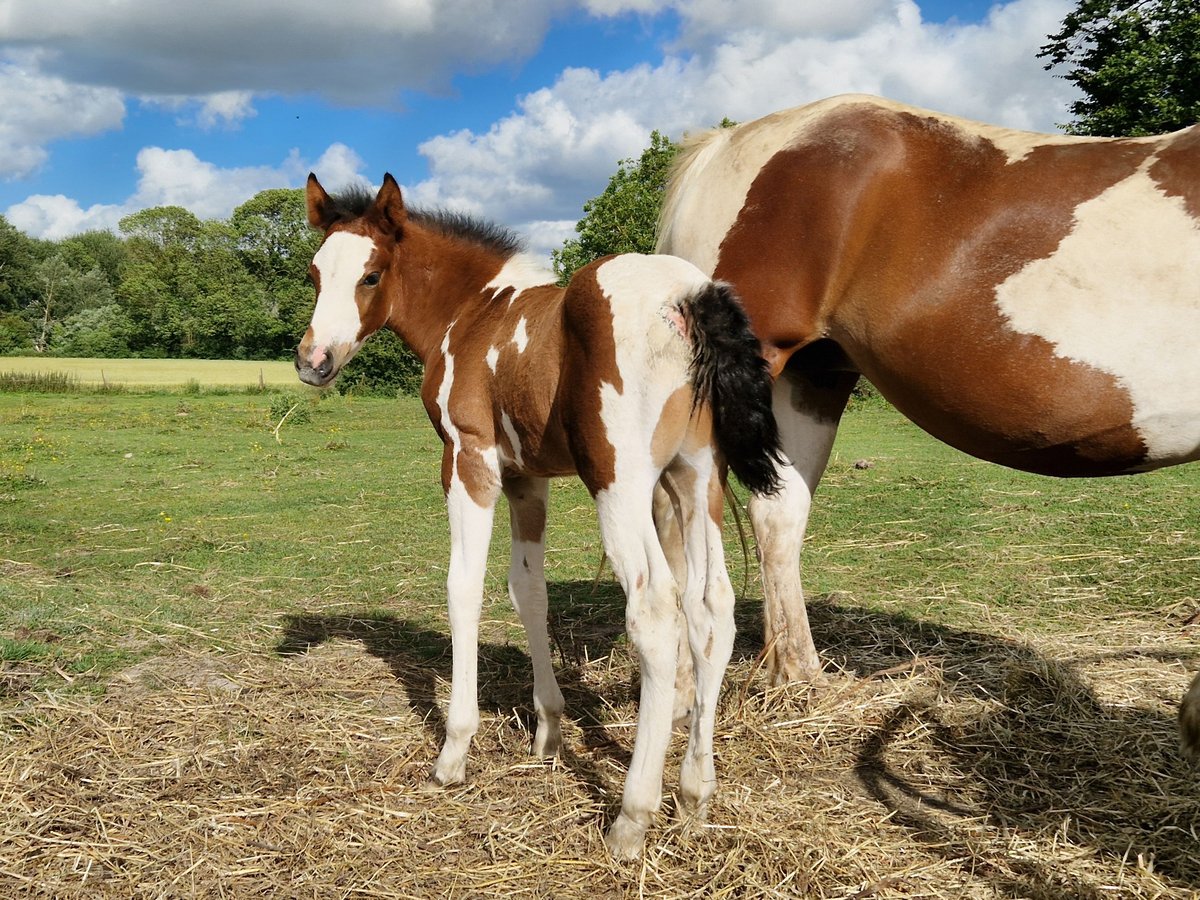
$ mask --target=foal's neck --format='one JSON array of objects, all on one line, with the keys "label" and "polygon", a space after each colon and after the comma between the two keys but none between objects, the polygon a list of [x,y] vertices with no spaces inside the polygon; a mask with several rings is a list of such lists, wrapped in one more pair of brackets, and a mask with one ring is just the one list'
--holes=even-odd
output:
[{"label": "foal's neck", "polygon": [[444,336],[452,324],[465,317],[473,317],[493,301],[503,286],[495,282],[496,276],[508,265],[525,280],[514,287],[519,291],[529,285],[554,281],[548,269],[540,280],[533,274],[538,267],[520,254],[503,255],[476,244],[433,233],[406,235],[399,273],[402,286],[387,323],[427,365],[432,356],[439,353]]}]

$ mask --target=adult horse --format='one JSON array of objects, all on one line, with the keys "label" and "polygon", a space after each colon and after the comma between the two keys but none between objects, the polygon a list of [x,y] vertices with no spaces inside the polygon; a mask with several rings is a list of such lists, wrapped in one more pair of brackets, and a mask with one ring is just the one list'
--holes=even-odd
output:
[{"label": "adult horse", "polygon": [[[558,752],[563,698],[551,668],[543,562],[548,477],[578,473],[595,500],[603,546],[627,598],[627,629],[640,661],[642,685],[637,733],[621,809],[606,838],[616,855],[636,856],[658,804],[673,712],[677,614],[681,608],[697,688],[680,779],[680,809],[700,817],[716,786],[712,748],[716,701],[733,643],[733,592],[725,569],[720,530],[725,463],[747,484],[765,492],[775,487],[777,435],[771,409],[771,382],[745,315],[731,292],[679,258],[627,255],[603,259],[578,271],[565,290],[502,229],[448,213],[410,211],[390,174],[377,195],[357,190],[332,198],[311,175],[306,191],[309,222],[326,234],[309,270],[318,295],[311,322],[297,350],[296,369],[305,383],[327,385],[374,331],[386,326],[401,336],[425,364],[422,400],[443,443],[442,476],[450,522],[450,557],[447,581],[453,672],[445,739],[430,780],[441,786],[464,780],[469,743],[478,726],[477,677],[478,629],[493,513],[501,493],[508,499],[512,537],[509,593],[529,637],[538,723],[533,748],[543,756]],[[656,483],[670,495],[684,534],[686,583],[681,597],[656,533],[651,502]]]},{"label": "adult horse", "polygon": [[[774,404],[789,465],[780,473],[785,487],[772,497],[753,497],[749,508],[762,553],[768,666],[775,683],[811,676],[821,667],[808,627],[797,565],[812,498],[828,459],[840,417],[858,375],[865,375],[899,410],[930,434],[976,457],[1030,472],[1067,477],[1129,474],[1195,460],[1200,446],[1200,125],[1159,138],[1105,139],[1014,132],[865,96],[845,95],[700,136],[683,149],[669,184],[660,223],[659,251],[682,256],[737,289],[776,378]],[[1200,748],[1200,678],[1181,711],[1185,742]]]}]

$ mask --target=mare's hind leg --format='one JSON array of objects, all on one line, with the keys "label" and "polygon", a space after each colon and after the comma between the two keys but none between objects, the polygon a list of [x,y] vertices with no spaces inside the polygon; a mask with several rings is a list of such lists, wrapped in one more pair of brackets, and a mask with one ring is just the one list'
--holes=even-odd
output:
[{"label": "mare's hind leg", "polygon": [[767,651],[766,665],[770,682],[775,685],[818,677],[822,667],[810,631],[800,577],[800,555],[814,493],[827,464],[840,417],[858,376],[844,373],[820,375],[820,385],[806,373],[786,368],[775,384],[772,401],[784,453],[791,465],[780,466],[781,488],[775,496],[752,496],[748,510],[759,547],[764,596],[764,638]]},{"label": "mare's hind leg", "polygon": [[661,801],[662,777],[671,728],[677,641],[677,593],[673,577],[655,531],[651,506],[653,479],[630,478],[625,482],[617,481],[594,495],[603,543],[615,573],[627,597],[626,617],[627,631],[638,656],[641,676],[641,689],[635,745],[625,784],[621,810],[606,836],[607,845],[616,857],[633,858],[641,852],[646,832]]},{"label": "mare's hind leg", "polygon": [[690,723],[688,747],[682,763],[680,779],[680,814],[702,821],[717,783],[713,755],[713,743],[717,702],[734,641],[734,592],[726,570],[721,528],[723,513],[723,487],[712,455],[690,458],[689,464],[671,478],[670,483],[677,495],[688,567],[688,580],[682,598],[689,652],[695,672],[695,700]]},{"label": "mare's hind leg", "polygon": [[554,756],[561,746],[560,723],[564,701],[553,671],[547,625],[548,602],[544,568],[545,545],[544,541],[549,481],[543,478],[523,477],[506,477],[503,482],[503,490],[509,505],[512,540],[511,561],[508,584],[510,600],[521,618],[528,640],[534,675],[534,702],[538,723],[532,751],[539,756]]}]

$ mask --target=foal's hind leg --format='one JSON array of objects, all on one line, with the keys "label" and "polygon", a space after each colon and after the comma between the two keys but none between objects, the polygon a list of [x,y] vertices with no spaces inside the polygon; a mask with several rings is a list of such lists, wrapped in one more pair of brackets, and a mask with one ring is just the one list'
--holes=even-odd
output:
[{"label": "foal's hind leg", "polygon": [[[680,523],[681,515],[669,481],[670,475],[665,472],[654,492],[653,510],[655,525],[659,540],[679,589],[683,590],[688,580],[687,566]],[[695,682],[691,654],[689,650],[686,623],[681,608],[676,618],[678,639],[673,720],[675,729],[688,727],[695,697]]]},{"label": "foal's hind leg", "polygon": [[723,487],[710,451],[699,452],[670,482],[677,492],[688,568],[688,581],[682,595],[682,607],[687,630],[688,649],[695,671],[695,700],[689,730],[689,740],[680,775],[680,814],[702,821],[709,801],[716,787],[713,747],[717,701],[732,649],[735,632],[734,615],[734,593],[726,570],[721,529],[723,514]]},{"label": "foal's hind leg", "polygon": [[553,671],[547,626],[548,600],[544,572],[545,528],[549,482],[545,478],[509,477],[503,480],[503,489],[509,505],[512,540],[511,562],[508,583],[510,599],[523,623],[529,645],[534,677],[534,705],[539,720],[532,751],[539,756],[554,756],[561,746],[560,723],[564,701]]},{"label": "foal's hind leg", "polygon": [[628,635],[638,654],[641,678],[638,724],[632,759],[627,773],[621,810],[606,836],[606,842],[615,856],[631,858],[641,853],[646,831],[661,801],[663,767],[670,737],[677,644],[677,593],[673,577],[654,528],[651,501],[654,479],[629,478],[626,482],[618,481],[595,495],[602,540],[615,574],[627,597],[626,618]]}]

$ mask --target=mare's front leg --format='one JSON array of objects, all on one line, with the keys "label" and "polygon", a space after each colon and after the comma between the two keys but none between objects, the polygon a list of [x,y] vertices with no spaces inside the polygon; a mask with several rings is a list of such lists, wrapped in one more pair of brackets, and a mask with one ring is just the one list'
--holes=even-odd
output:
[{"label": "mare's front leg", "polygon": [[533,477],[505,477],[503,489],[509,505],[512,540],[511,561],[508,584],[510,599],[523,623],[528,640],[534,675],[534,705],[539,720],[532,750],[536,755],[549,757],[557,754],[561,745],[560,724],[564,701],[553,671],[547,626],[548,600],[544,573],[545,531],[548,496],[548,479]]},{"label": "mare's front leg", "polygon": [[766,667],[772,685],[817,678],[822,668],[811,634],[800,578],[800,556],[814,493],[826,467],[841,415],[858,376],[844,373],[829,374],[818,383],[807,374],[786,369],[777,380],[773,392],[773,406],[780,433],[782,448],[789,462],[779,467],[781,488],[774,496],[751,496],[749,513],[759,548],[764,597],[764,638],[767,651]]},{"label": "mare's front leg", "polygon": [[451,694],[446,720],[446,739],[431,776],[432,783],[442,786],[464,781],[468,748],[479,723],[478,692],[478,632],[486,564],[496,501],[499,495],[500,478],[494,455],[447,445],[443,461],[443,483],[445,487],[451,539],[447,584],[448,610],[452,641],[452,677]]}]

